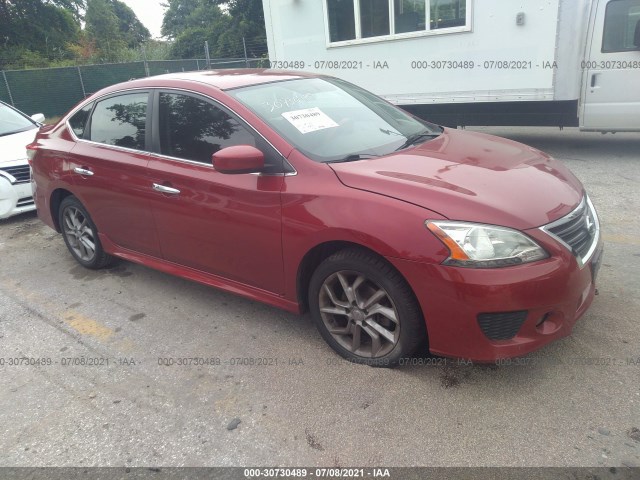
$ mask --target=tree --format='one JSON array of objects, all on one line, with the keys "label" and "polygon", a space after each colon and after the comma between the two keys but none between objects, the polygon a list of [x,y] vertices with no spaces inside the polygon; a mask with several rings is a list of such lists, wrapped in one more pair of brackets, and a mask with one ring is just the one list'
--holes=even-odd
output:
[{"label": "tree", "polygon": [[139,20],[133,11],[126,5],[118,0],[87,0],[87,8],[85,16],[86,30],[89,43],[93,42],[103,60],[116,61],[121,57],[123,51],[128,48],[135,48],[145,41],[149,40],[151,36],[149,32]]},{"label": "tree", "polygon": [[208,41],[214,55],[219,36],[229,28],[230,17],[221,10],[214,0],[168,0],[169,3],[164,5],[168,8],[163,19],[162,34],[174,40],[172,51],[173,57],[184,58],[192,58],[196,56],[203,56],[204,41]]},{"label": "tree", "polygon": [[167,9],[165,12],[161,29],[161,32],[163,36],[173,40],[186,29],[193,26],[194,21],[192,16],[197,7],[201,4],[201,0],[167,0],[169,2],[161,5]]},{"label": "tree", "polygon": [[71,13],[76,20],[80,20],[82,16],[81,13],[86,7],[86,0],[44,0],[44,2],[57,7],[65,10]]},{"label": "tree", "polygon": [[120,30],[119,19],[115,13],[109,0],[88,0],[85,18],[85,28],[88,38],[94,42],[103,60],[112,61],[116,60],[120,51],[126,47],[126,42]]},{"label": "tree", "polygon": [[0,0],[0,64],[0,68],[14,65],[27,66],[47,66],[51,61],[60,60],[72,57],[71,45],[78,40],[80,32],[80,26],[76,11],[85,3],[81,0],[22,0],[18,1]]},{"label": "tree", "polygon": [[151,35],[149,31],[139,20],[131,8],[121,1],[117,0],[112,0],[114,13],[118,18],[120,31],[122,32],[129,48],[133,48],[150,39]]},{"label": "tree", "polygon": [[[149,41],[151,37],[150,33],[126,4],[120,0],[0,0],[0,69],[32,67],[45,67],[72,63],[76,60],[89,61],[120,61],[131,58],[141,43]],[[85,20],[85,29],[81,30],[80,20]]]},{"label": "tree", "polygon": [[167,9],[163,20],[162,34],[174,41],[172,52],[174,56],[182,58],[202,55],[204,42],[208,41],[212,57],[241,57],[244,53],[243,37],[250,56],[261,57],[266,53],[266,40],[262,2],[257,0],[169,0],[164,5]]},{"label": "tree", "polygon": [[246,45],[248,55],[252,57],[262,57],[267,53],[266,46],[266,36],[264,14],[262,0],[216,0],[217,5],[227,4],[229,13],[231,20],[228,28],[220,35],[219,40],[218,49],[221,53],[225,53],[229,56],[242,56],[244,45]]}]

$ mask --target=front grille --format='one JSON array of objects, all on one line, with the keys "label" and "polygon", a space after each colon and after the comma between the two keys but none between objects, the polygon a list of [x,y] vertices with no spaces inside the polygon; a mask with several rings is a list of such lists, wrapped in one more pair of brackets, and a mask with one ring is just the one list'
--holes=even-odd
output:
[{"label": "front grille", "polygon": [[20,198],[17,202],[16,206],[19,207],[29,206],[34,204],[34,202],[33,197],[23,197],[25,198]]},{"label": "front grille", "polygon": [[491,340],[508,340],[513,338],[517,333],[526,319],[528,312],[526,311],[505,312],[497,313],[482,313],[477,316],[478,322],[484,334]]},{"label": "front grille", "polygon": [[16,179],[16,181],[12,183],[17,184],[26,183],[30,182],[30,169],[29,165],[22,165],[20,166],[2,167],[1,170],[7,173]]},{"label": "front grille", "polygon": [[599,224],[597,216],[591,203],[586,196],[577,208],[569,214],[557,221],[543,227],[546,232],[553,236],[567,247],[578,259],[581,265],[586,264],[593,252],[597,243],[599,235]]}]

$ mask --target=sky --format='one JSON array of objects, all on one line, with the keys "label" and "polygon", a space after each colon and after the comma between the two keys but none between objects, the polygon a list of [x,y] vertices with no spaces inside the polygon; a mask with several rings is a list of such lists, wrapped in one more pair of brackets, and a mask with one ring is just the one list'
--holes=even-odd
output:
[{"label": "sky", "polygon": [[139,19],[151,33],[153,38],[160,38],[160,32],[165,9],[161,5],[161,3],[166,3],[162,0],[121,0],[131,8]]}]

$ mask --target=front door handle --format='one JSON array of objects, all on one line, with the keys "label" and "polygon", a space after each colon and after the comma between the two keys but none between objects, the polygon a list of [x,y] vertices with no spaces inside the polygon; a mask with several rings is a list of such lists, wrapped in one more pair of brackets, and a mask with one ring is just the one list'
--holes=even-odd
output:
[{"label": "front door handle", "polygon": [[95,174],[92,171],[84,168],[79,167],[75,167],[74,170],[75,173],[85,176],[92,176]]},{"label": "front door handle", "polygon": [[180,194],[180,190],[174,188],[159,184],[155,183],[153,183],[153,189],[158,192],[167,194],[176,195]]}]

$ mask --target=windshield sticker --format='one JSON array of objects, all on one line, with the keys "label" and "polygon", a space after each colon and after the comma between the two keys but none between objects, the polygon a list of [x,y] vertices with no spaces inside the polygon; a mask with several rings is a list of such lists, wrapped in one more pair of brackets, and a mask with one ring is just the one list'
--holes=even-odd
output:
[{"label": "windshield sticker", "polygon": [[305,134],[323,129],[339,127],[339,125],[317,107],[307,109],[287,112],[280,114],[286,119],[298,130],[303,134]]},{"label": "windshield sticker", "polygon": [[268,101],[263,104],[270,108],[270,112],[281,109],[286,107],[290,108],[307,102],[311,99],[312,95],[311,93],[308,93],[301,95],[295,92],[290,98],[284,98],[282,99],[274,96],[274,100],[270,102]]}]

